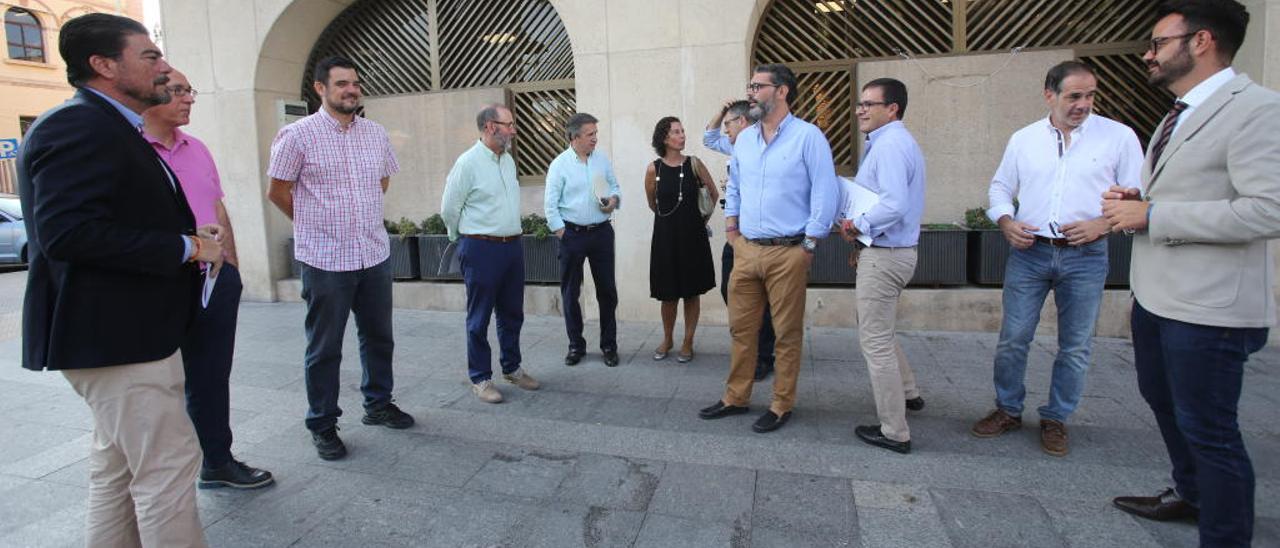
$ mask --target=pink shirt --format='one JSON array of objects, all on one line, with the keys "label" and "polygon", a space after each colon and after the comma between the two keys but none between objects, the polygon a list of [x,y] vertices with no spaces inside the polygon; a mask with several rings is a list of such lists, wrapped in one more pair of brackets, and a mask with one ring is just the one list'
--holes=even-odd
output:
[{"label": "pink shirt", "polygon": [[201,141],[174,128],[174,143],[171,149],[158,140],[143,132],[144,138],[151,143],[156,152],[169,166],[176,175],[195,218],[197,227],[217,222],[216,205],[223,197],[218,171],[210,152]]},{"label": "pink shirt", "polygon": [[374,121],[359,116],[345,129],[323,109],[281,129],[272,145],[268,175],[274,179],[293,182],[295,258],[311,266],[326,271],[353,271],[375,266],[389,258],[388,236],[383,224],[383,193],[380,180],[398,173],[399,167],[385,130]]}]

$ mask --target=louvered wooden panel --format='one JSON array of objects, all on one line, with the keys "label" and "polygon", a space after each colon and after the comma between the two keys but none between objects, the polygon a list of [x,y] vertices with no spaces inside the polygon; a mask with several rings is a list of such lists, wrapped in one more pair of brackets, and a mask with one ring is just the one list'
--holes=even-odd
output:
[{"label": "louvered wooden panel", "polygon": [[758,63],[782,63],[892,56],[898,49],[915,54],[933,54],[952,51],[952,15],[950,3],[936,0],[848,0],[826,1],[802,0],[775,0],[767,7],[757,34],[753,58]]},{"label": "louvered wooden panel", "polygon": [[490,86],[511,83],[566,79],[574,76],[573,61],[569,37],[554,7],[546,0],[438,0],[441,62],[443,89],[451,89]]},{"label": "louvered wooden panel", "polygon": [[1134,41],[1146,38],[1155,22],[1155,14],[1159,0],[970,0],[968,4],[966,33],[968,49],[972,51],[1003,50],[1019,46],[1038,47],[1083,44],[1097,44]]},{"label": "louvered wooden panel", "polygon": [[855,164],[855,146],[854,135],[856,127],[853,112],[853,82],[849,71],[845,70],[801,73],[797,75],[799,96],[793,108],[794,113],[801,118],[815,124],[823,131],[831,145],[834,161],[838,170],[844,172],[850,170]]},{"label": "louvered wooden panel", "polygon": [[564,134],[567,121],[576,111],[576,95],[572,83],[559,88],[522,91],[513,90],[511,94],[511,106],[518,130],[514,147],[518,174],[521,178],[544,176],[551,161],[568,146]]},{"label": "louvered wooden panel", "polygon": [[1124,123],[1134,129],[1141,141],[1144,148],[1157,125],[1173,104],[1174,96],[1166,90],[1152,86],[1147,81],[1147,71],[1139,53],[1084,57],[1080,60],[1094,67],[1098,80],[1098,91],[1094,106],[1097,113]]},{"label": "louvered wooden panel", "polygon": [[371,96],[430,91],[433,87],[430,81],[433,61],[428,53],[430,27],[427,15],[429,0],[368,0],[355,3],[342,12],[325,30],[314,46],[308,61],[302,84],[302,95],[313,108],[318,108],[320,101],[312,86],[313,78],[312,69],[319,60],[332,55],[340,55],[350,58],[359,68],[365,94]]}]

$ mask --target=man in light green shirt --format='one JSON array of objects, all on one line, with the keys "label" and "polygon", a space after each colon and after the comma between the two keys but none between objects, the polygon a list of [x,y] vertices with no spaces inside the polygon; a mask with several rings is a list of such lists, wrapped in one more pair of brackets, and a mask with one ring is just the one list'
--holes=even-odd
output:
[{"label": "man in light green shirt", "polygon": [[473,391],[482,402],[499,403],[503,398],[492,382],[492,354],[488,339],[489,319],[496,314],[497,332],[500,348],[500,362],[505,380],[525,390],[538,390],[540,383],[521,369],[519,338],[523,320],[524,267],[520,233],[520,193],[514,161],[509,149],[516,130],[512,112],[503,105],[485,106],[477,115],[477,126],[482,135],[477,143],[458,158],[448,176],[441,207],[450,240],[459,242],[457,250],[467,294],[467,361]]}]

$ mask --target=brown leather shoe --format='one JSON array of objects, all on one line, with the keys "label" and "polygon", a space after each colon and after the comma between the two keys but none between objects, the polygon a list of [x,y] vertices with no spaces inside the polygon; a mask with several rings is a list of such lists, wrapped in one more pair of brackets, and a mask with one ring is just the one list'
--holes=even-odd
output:
[{"label": "brown leather shoe", "polygon": [[1041,419],[1040,423],[1041,445],[1043,450],[1050,455],[1060,457],[1067,455],[1069,451],[1067,430],[1064,423],[1060,421],[1049,419]]},{"label": "brown leather shoe", "polygon": [[981,438],[991,438],[999,436],[1007,432],[1018,429],[1023,425],[1020,417],[1014,417],[1000,409],[996,409],[987,416],[976,423],[971,429],[971,433],[975,436]]},{"label": "brown leather shoe", "polygon": [[1172,489],[1168,489],[1153,497],[1118,497],[1112,500],[1114,505],[1125,512],[1148,519],[1159,521],[1167,521],[1193,519],[1198,518],[1198,509],[1183,499]]}]

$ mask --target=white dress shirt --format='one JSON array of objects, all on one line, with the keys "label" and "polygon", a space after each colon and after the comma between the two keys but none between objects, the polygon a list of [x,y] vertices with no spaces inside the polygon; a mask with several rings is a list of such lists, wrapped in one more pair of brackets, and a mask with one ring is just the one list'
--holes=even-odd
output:
[{"label": "white dress shirt", "polygon": [[1183,121],[1189,119],[1196,108],[1200,105],[1222,86],[1235,78],[1236,74],[1232,67],[1228,67],[1211,76],[1194,87],[1178,100],[1188,105],[1180,114],[1174,126],[1174,132],[1171,136],[1176,134]]},{"label": "white dress shirt", "polygon": [[[1096,114],[1090,114],[1080,126],[1071,132],[1069,143],[1047,117],[1017,131],[1010,139],[999,167],[989,188],[989,218],[997,222],[1003,215],[1010,215],[1017,221],[1037,227],[1036,235],[1052,238],[1064,238],[1061,227],[1067,224],[1101,217],[1101,195],[1113,185],[1139,188],[1144,155],[1136,135],[1128,126]],[[1016,211],[1013,201],[1018,200]]]}]

